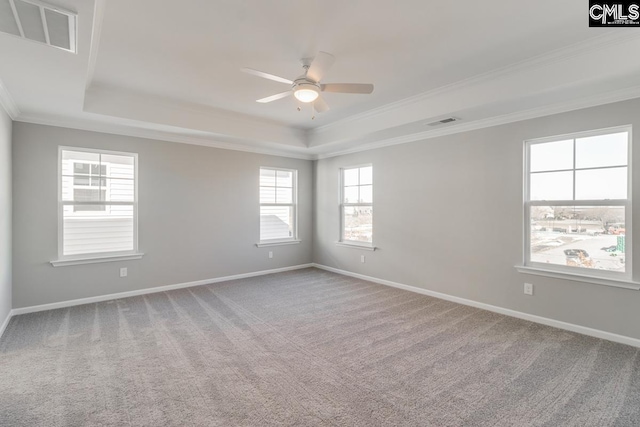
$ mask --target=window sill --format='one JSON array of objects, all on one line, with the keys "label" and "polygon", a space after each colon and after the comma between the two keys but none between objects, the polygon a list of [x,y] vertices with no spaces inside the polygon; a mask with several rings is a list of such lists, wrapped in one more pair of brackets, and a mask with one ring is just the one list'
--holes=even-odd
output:
[{"label": "window sill", "polygon": [[133,260],[140,259],[144,256],[144,253],[133,253],[135,254],[92,257],[82,258],[69,259],[57,260],[50,262],[53,267],[58,267],[76,265],[98,263]]},{"label": "window sill", "polygon": [[607,286],[615,287],[632,290],[640,290],[640,283],[629,280],[622,280],[607,278],[571,273],[562,272],[535,267],[518,265],[514,267],[521,273],[555,278],[574,281],[590,283]]},{"label": "window sill", "polygon": [[347,242],[342,242],[338,241],[340,242],[335,242],[337,246],[346,247],[371,251],[374,251],[379,248],[371,245],[362,244]]},{"label": "window sill", "polygon": [[260,242],[256,243],[256,247],[266,247],[273,246],[290,245],[297,244],[301,243],[301,240],[288,240],[286,241],[278,241],[268,242],[270,241]]}]

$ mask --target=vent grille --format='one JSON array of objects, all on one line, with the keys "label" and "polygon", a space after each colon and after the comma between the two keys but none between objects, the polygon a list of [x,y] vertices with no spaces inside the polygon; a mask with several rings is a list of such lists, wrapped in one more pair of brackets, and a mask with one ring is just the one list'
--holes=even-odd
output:
[{"label": "vent grille", "polygon": [[437,126],[445,124],[450,123],[457,121],[461,120],[460,119],[453,117],[449,117],[440,120],[429,123],[426,124],[429,126]]},{"label": "vent grille", "polygon": [[36,0],[0,0],[0,31],[9,34],[41,43],[75,53],[76,49],[76,28],[77,14]]}]

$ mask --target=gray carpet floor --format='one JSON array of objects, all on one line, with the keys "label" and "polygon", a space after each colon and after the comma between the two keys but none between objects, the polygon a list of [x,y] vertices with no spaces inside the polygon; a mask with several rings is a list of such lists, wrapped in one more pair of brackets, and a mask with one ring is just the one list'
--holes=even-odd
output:
[{"label": "gray carpet floor", "polygon": [[302,270],[13,317],[0,343],[0,426],[466,426],[640,426],[640,350],[472,308],[315,269]]}]

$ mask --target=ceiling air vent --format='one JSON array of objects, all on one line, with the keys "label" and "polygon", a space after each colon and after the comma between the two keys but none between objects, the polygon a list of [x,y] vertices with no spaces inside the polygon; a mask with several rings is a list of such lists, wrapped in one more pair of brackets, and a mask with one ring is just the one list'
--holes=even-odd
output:
[{"label": "ceiling air vent", "polygon": [[76,28],[77,14],[36,0],[0,0],[0,31],[9,34],[45,44],[76,53]]},{"label": "ceiling air vent", "polygon": [[427,126],[438,126],[444,124],[451,123],[457,121],[461,120],[460,119],[453,117],[447,117],[449,118],[444,118],[444,119],[429,123],[427,123]]}]

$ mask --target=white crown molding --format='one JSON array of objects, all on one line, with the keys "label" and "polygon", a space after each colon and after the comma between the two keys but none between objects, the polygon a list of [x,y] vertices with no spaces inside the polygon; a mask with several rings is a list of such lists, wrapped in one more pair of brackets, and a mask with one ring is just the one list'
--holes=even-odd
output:
[{"label": "white crown molding", "polygon": [[621,335],[605,331],[571,323],[505,308],[451,295],[429,290],[424,288],[413,286],[348,271],[314,263],[313,266],[320,269],[347,276],[424,295],[500,314],[529,321],[536,323],[593,337],[640,348],[640,339]]},{"label": "white crown molding", "polygon": [[294,152],[285,149],[279,150],[247,145],[240,143],[223,142],[212,139],[157,130],[125,126],[116,124],[90,121],[80,119],[57,117],[34,114],[21,114],[13,120],[20,122],[89,131],[170,142],[189,144],[221,149],[290,158],[306,160],[314,160],[314,155],[301,152]]},{"label": "white crown molding", "polygon": [[461,123],[444,128],[400,136],[365,144],[352,148],[321,153],[314,156],[317,160],[349,154],[396,145],[460,133],[532,119],[603,105],[632,99],[640,98],[640,86],[634,87],[555,104],[473,121]]},{"label": "white crown molding", "polygon": [[286,149],[278,150],[250,146],[237,143],[222,142],[207,138],[176,134],[164,131],[124,126],[110,123],[95,122],[78,119],[56,117],[41,115],[22,114],[14,118],[15,121],[29,123],[119,135],[171,142],[205,146],[215,148],[306,160],[318,160],[391,146],[476,130],[496,126],[602,105],[623,101],[640,97],[640,86],[631,88],[531,109],[469,122],[463,122],[449,127],[395,137],[365,144],[352,148],[315,153],[308,149],[304,151],[294,153]]},{"label": "white crown molding", "polygon": [[401,108],[421,103],[441,94],[455,91],[476,84],[491,81],[503,76],[525,69],[547,66],[568,60],[576,56],[629,40],[640,39],[640,35],[635,32],[616,32],[588,39],[572,45],[557,49],[553,51],[487,72],[402,99],[376,108],[335,121],[329,124],[312,129],[310,133],[321,134],[351,123],[370,118],[380,116]]},{"label": "white crown molding", "polygon": [[14,120],[20,115],[20,111],[18,107],[12,97],[2,80],[0,80],[0,103],[11,119]]},{"label": "white crown molding", "polygon": [[[556,69],[564,67],[560,62],[573,60],[578,64],[586,56],[602,52],[617,45],[619,51],[630,47],[624,43],[640,41],[640,35],[635,32],[614,32],[501,68],[359,114],[307,131],[285,126],[281,123],[263,120],[202,105],[190,104],[143,94],[132,93],[92,83],[106,0],[96,0],[87,83],[90,87],[85,91],[85,111],[107,117],[117,117],[116,120],[94,120],[88,113],[85,117],[62,117],[58,115],[21,113],[0,81],[0,101],[13,120],[17,121],[197,145],[230,150],[310,160],[320,159],[463,132],[640,97],[638,86],[613,92],[482,119],[458,123],[450,126],[420,132],[389,137],[389,131],[384,137],[374,136],[376,124],[384,123],[380,128],[393,129],[393,122],[410,121],[419,116],[409,117],[401,115],[410,111],[427,111],[423,107],[438,100],[464,97],[468,93],[473,93],[477,105],[488,91],[517,72],[529,71],[554,64]],[[326,141],[310,146],[310,142],[325,132]],[[494,87],[477,89],[488,82]],[[369,137],[371,142],[357,141]],[[488,104],[498,100],[487,99]],[[338,134],[345,134],[342,140]],[[359,122],[366,119],[370,122]]]}]

